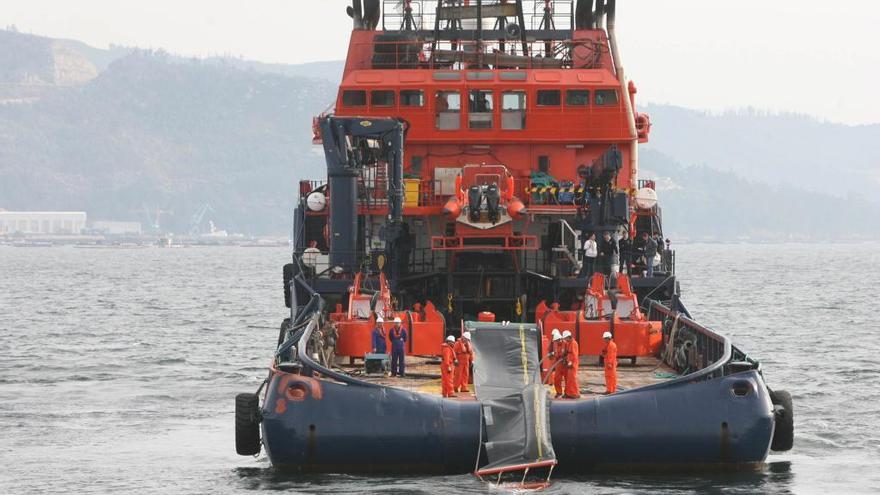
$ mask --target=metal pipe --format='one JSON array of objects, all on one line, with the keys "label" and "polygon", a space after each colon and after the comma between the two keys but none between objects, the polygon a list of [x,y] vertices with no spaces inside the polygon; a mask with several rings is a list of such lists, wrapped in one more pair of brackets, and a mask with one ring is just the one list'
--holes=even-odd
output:
[{"label": "metal pipe", "polygon": [[483,20],[482,13],[482,0],[477,0],[476,9],[477,14],[476,37],[477,49],[479,53],[482,49],[482,34],[483,28],[482,24]]},{"label": "metal pipe", "polygon": [[363,15],[362,0],[352,0],[352,7],[351,16],[353,20],[353,28],[357,30],[359,29],[363,29],[364,25],[363,19]]},{"label": "metal pipe", "polygon": [[619,51],[615,33],[616,13],[616,0],[608,0],[607,9],[607,32],[609,37],[614,66],[620,86],[621,96],[624,102],[631,142],[630,143],[630,165],[631,181],[630,188],[634,191],[637,186],[638,176],[638,135],[635,120],[635,115],[621,58]]}]

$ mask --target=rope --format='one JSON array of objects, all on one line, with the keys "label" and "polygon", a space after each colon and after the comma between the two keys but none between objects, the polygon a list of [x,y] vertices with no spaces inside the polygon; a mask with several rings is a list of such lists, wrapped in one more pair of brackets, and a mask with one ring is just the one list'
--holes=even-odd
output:
[{"label": "rope", "polygon": [[674,360],[674,350],[675,352],[674,344],[675,338],[678,328],[680,313],[677,313],[674,319],[673,325],[670,331],[670,337],[664,354],[665,354],[664,358],[669,366],[675,369]]}]

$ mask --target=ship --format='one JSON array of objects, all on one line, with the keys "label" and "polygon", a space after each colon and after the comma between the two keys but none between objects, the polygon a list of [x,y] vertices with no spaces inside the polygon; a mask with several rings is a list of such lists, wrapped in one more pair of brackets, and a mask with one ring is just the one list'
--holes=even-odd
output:
[{"label": "ship", "polygon": [[[762,365],[724,335],[699,323],[682,301],[674,250],[666,243],[655,181],[639,176],[639,146],[650,139],[651,119],[636,109],[636,85],[626,77],[616,34],[616,0],[490,0],[353,0],[346,10],[353,24],[344,70],[333,107],[313,120],[314,142],[324,148],[327,180],[300,180],[293,218],[293,259],[283,267],[284,300],[289,311],[281,324],[267,376],[256,392],[236,395],[236,449],[241,456],[265,452],[275,469],[294,472],[389,473],[474,473],[481,477],[537,475],[664,469],[761,469],[770,453],[792,449],[794,430],[792,394],[769,386]],[[474,336],[474,394],[442,397],[438,356],[447,337],[459,338],[467,330]],[[555,397],[546,376],[554,374],[550,354],[553,331],[568,332],[579,345],[579,397]],[[404,377],[382,372],[386,356],[374,353],[370,335],[377,325],[389,330],[396,318],[406,331]],[[606,395],[602,378],[604,334],[611,333],[618,347],[618,390]],[[587,248],[595,237],[601,246],[597,258]],[[647,238],[660,241],[655,255]]]}]

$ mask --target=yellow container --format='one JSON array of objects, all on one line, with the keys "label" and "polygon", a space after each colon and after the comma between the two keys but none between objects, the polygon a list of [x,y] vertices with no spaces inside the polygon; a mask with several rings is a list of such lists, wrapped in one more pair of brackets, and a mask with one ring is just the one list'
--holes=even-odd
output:
[{"label": "yellow container", "polygon": [[417,207],[419,204],[419,195],[420,179],[404,179],[404,206],[409,207]]}]

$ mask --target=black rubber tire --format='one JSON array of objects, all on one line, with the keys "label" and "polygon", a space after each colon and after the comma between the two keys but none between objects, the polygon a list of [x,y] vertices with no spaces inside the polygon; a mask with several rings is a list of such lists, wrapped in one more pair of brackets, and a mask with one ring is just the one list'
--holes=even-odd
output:
[{"label": "black rubber tire", "polygon": [[248,456],[258,455],[261,449],[260,430],[260,418],[259,399],[257,395],[252,393],[241,393],[236,396],[235,403],[235,435],[236,451],[239,455]]},{"label": "black rubber tire", "polygon": [[771,446],[771,450],[778,452],[790,451],[793,446],[794,432],[794,414],[792,398],[790,393],[783,390],[777,391],[770,391],[771,400],[773,404],[778,411],[775,416],[775,428]]}]

